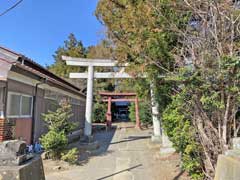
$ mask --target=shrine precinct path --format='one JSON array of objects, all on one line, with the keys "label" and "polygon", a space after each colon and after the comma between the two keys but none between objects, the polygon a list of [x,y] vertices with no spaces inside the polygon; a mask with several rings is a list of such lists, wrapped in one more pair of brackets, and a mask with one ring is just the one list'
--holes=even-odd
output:
[{"label": "shrine precinct path", "polygon": [[160,145],[151,142],[151,129],[141,130],[135,129],[133,123],[120,122],[113,124],[114,129],[110,131],[99,131],[94,133],[95,138],[100,142],[100,149],[88,153],[87,155],[83,153],[82,160],[80,156],[80,166],[73,166],[63,171],[52,171],[46,173],[46,180],[171,180],[175,179],[182,180],[188,180],[189,178],[179,169],[179,156],[176,154],[171,156],[163,157],[160,154]]}]

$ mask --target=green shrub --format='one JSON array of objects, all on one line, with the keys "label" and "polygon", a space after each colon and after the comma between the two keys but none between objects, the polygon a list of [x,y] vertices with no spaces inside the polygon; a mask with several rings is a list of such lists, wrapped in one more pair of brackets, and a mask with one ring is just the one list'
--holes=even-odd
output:
[{"label": "green shrub", "polygon": [[[149,102],[143,101],[145,102],[140,102],[139,105],[139,114],[140,120],[142,124],[152,124],[152,120],[151,107]],[[132,103],[129,110],[130,112],[129,117],[132,122],[135,122],[136,121],[135,110],[135,103]]]},{"label": "green shrub", "polygon": [[185,102],[183,97],[184,93],[174,97],[172,102],[166,109],[163,114],[163,125],[165,132],[168,136],[169,138],[172,142],[175,149],[181,154],[182,164],[182,168],[186,170],[190,175],[192,179],[197,179],[195,180],[202,179],[204,177],[202,172],[201,165],[202,161],[200,157],[202,151],[200,148],[199,144],[195,141],[196,135],[195,130],[191,124],[191,122],[187,113],[186,114],[184,113],[188,111],[184,105]]},{"label": "green shrub", "polygon": [[49,152],[50,158],[55,159],[60,159],[62,154],[62,152],[64,152],[67,147],[68,143],[68,139],[67,137],[68,133],[72,131],[76,126],[77,125],[73,123],[69,120],[72,116],[72,112],[71,105],[66,101],[64,101],[60,103],[59,108],[55,111],[50,111],[47,113],[42,115],[44,119],[47,124],[48,124],[49,132],[41,137],[40,140],[45,150]]},{"label": "green shrub", "polygon": [[45,122],[47,123],[50,130],[59,131],[64,131],[65,135],[69,133],[76,128],[76,124],[71,122],[70,121],[71,117],[73,116],[72,111],[71,105],[66,101],[62,101],[56,111],[48,111],[48,113],[42,115]]},{"label": "green shrub", "polygon": [[74,148],[70,150],[66,153],[62,153],[61,156],[61,160],[65,161],[71,164],[76,164],[77,160],[78,160],[78,156],[79,152],[77,148]]},{"label": "green shrub", "polygon": [[40,140],[45,150],[49,152],[50,156],[50,158],[57,159],[59,159],[62,151],[67,147],[68,141],[66,136],[64,132],[63,131],[59,132],[53,131],[55,130],[50,130],[49,132],[41,137]]},{"label": "green shrub", "polygon": [[106,119],[107,105],[108,104],[104,103],[105,104],[98,102],[94,104],[93,115],[93,122],[98,123],[102,123],[106,121]]}]

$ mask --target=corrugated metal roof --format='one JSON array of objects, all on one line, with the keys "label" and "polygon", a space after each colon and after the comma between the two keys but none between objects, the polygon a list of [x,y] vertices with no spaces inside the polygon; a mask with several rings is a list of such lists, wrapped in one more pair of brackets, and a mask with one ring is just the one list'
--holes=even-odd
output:
[{"label": "corrugated metal roof", "polygon": [[14,54],[18,56],[19,57],[17,63],[14,65],[17,66],[19,68],[23,69],[32,73],[38,76],[49,80],[53,83],[64,87],[76,92],[85,97],[85,94],[82,93],[80,88],[77,87],[71,83],[60,77],[51,72],[44,67],[34,61],[26,56],[11,50],[4,47],[0,46],[0,48],[4,50]]}]

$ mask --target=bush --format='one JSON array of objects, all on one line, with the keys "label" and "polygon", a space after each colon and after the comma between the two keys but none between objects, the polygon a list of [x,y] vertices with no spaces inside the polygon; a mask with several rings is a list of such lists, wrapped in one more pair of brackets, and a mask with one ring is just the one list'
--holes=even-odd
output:
[{"label": "bush", "polygon": [[48,113],[42,115],[44,120],[48,125],[49,129],[52,130],[59,132],[62,131],[66,134],[70,133],[72,130],[76,128],[76,124],[70,122],[71,117],[73,116],[72,111],[71,105],[66,101],[62,101],[59,105],[60,105],[58,109],[55,111],[48,111]]},{"label": "bush", "polygon": [[65,149],[68,143],[67,137],[63,131],[61,132],[60,133],[53,130],[50,130],[49,132],[41,137],[40,140],[43,146],[46,151],[49,151],[50,158],[57,159],[59,159],[62,151]]},{"label": "bush", "polygon": [[196,137],[195,129],[192,125],[189,117],[188,114],[184,114],[184,112],[187,112],[184,106],[184,101],[183,94],[174,97],[172,102],[166,109],[163,114],[163,127],[170,140],[171,140],[175,149],[181,154],[182,164],[182,168],[186,170],[190,175],[192,179],[203,179],[203,175],[201,167],[202,164],[201,155],[202,150],[200,149],[201,147],[197,142],[195,139]]},{"label": "bush", "polygon": [[[63,101],[62,103],[61,101],[59,108],[55,111],[50,111],[47,113],[43,115],[43,117],[49,128],[49,132],[41,137],[40,140],[45,150],[49,152],[49,154],[50,158],[55,159],[61,159],[62,154],[65,150],[68,144],[68,139],[67,137],[68,133],[72,131],[76,126],[77,125],[69,121],[72,116],[72,113],[71,106],[67,101]],[[73,159],[70,160],[70,155],[74,153],[76,151],[74,150],[69,152],[69,154],[65,154],[63,158],[69,160],[69,162],[73,162]]]},{"label": "bush", "polygon": [[93,115],[93,122],[98,123],[102,123],[106,121],[106,119],[107,105],[108,104],[104,103],[105,104],[101,103],[98,102],[94,104]]},{"label": "bush", "polygon": [[[151,108],[150,103],[145,101],[146,102],[140,102],[139,105],[139,114],[140,120],[142,124],[152,124],[152,119]],[[130,112],[129,116],[131,121],[134,122],[136,121],[135,110],[135,103],[132,103],[129,110]]]},{"label": "bush", "polygon": [[71,164],[76,164],[77,160],[78,160],[78,156],[79,152],[77,148],[74,148],[68,151],[68,152],[64,154],[63,152],[61,155],[61,160],[65,161]]}]

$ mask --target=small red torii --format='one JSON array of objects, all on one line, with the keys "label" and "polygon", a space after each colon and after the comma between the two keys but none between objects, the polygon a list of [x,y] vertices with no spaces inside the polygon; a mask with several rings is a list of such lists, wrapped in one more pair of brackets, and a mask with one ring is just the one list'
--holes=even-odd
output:
[{"label": "small red torii", "polygon": [[[136,93],[124,93],[106,92],[99,92],[102,98],[102,102],[108,102],[108,109],[106,115],[107,119],[106,123],[107,127],[111,127],[112,121],[111,103],[114,102],[135,102],[135,108],[136,124],[135,128],[141,129],[141,127],[139,115],[139,101]],[[133,97],[135,98],[132,98]]]}]

